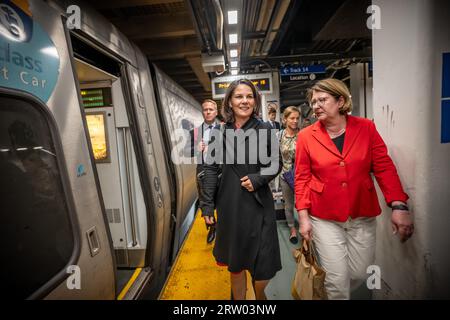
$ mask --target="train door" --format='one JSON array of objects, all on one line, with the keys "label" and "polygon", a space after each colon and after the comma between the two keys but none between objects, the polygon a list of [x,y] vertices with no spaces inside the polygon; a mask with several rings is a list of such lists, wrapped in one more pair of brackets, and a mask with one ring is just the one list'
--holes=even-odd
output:
[{"label": "train door", "polygon": [[125,108],[125,104],[121,88],[121,79],[114,79],[113,83],[103,83],[100,88],[97,83],[87,83],[81,84],[81,93],[86,114],[86,119],[103,197],[116,256],[116,262],[119,267],[143,267],[145,262],[145,256],[143,252],[139,253],[139,247],[147,242],[147,233],[145,228],[139,228],[139,226],[146,226],[145,208],[134,149],[130,133],[130,127]]},{"label": "train door", "polygon": [[148,224],[147,209],[142,188],[138,163],[138,157],[132,135],[124,90],[124,80],[119,74],[113,75],[80,59],[75,59],[75,63],[86,121],[105,209],[109,228],[111,234],[117,267],[117,292],[118,296],[131,277],[137,272],[144,274],[142,270],[146,265],[146,260],[148,236]]}]

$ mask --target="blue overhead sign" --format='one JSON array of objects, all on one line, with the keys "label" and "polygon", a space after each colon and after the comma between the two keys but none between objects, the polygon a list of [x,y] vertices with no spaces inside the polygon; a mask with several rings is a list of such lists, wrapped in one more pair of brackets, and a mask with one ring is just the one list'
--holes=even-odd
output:
[{"label": "blue overhead sign", "polygon": [[325,66],[320,64],[321,65],[300,66],[302,65],[296,66],[286,66],[282,68],[280,68],[280,74],[283,75],[296,75],[301,74],[320,73],[324,73],[326,72],[326,68]]},{"label": "blue overhead sign", "polygon": [[279,69],[281,82],[292,81],[309,81],[318,79],[324,77],[326,73],[326,67],[321,64],[317,65],[304,66],[300,65],[290,66],[286,66]]},{"label": "blue overhead sign", "polygon": [[3,1],[0,4],[0,86],[25,91],[34,95],[44,102],[47,102],[56,84],[59,73],[59,69],[60,61],[57,49],[46,32],[28,15],[11,1]]}]

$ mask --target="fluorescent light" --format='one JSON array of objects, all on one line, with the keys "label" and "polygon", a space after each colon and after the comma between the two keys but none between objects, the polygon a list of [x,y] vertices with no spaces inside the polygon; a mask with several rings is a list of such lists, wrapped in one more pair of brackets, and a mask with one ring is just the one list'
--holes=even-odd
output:
[{"label": "fluorescent light", "polygon": [[237,69],[232,69],[231,71],[231,75],[238,75],[239,70]]},{"label": "fluorescent light", "polygon": [[237,13],[239,12],[235,11],[228,11],[228,23],[231,24],[237,24]]},{"label": "fluorescent light", "polygon": [[238,65],[238,61],[232,61],[231,60],[230,65],[232,68],[236,68]]},{"label": "fluorescent light", "polygon": [[230,57],[231,57],[233,58],[238,56],[238,50],[236,49],[232,49],[234,50],[230,50]]},{"label": "fluorescent light", "polygon": [[229,36],[229,40],[230,44],[236,44],[238,41],[238,35],[236,34],[230,34]]}]

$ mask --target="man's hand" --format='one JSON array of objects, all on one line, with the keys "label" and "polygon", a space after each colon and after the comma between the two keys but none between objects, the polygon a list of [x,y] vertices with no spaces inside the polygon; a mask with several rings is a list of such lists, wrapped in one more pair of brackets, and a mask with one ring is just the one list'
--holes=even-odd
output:
[{"label": "man's hand", "polygon": [[204,141],[203,140],[203,139],[198,143],[197,148],[198,152],[203,152],[205,149],[206,145]]},{"label": "man's hand", "polygon": [[213,225],[215,224],[215,220],[213,216],[206,216],[202,217],[204,218],[206,224],[209,225]]}]

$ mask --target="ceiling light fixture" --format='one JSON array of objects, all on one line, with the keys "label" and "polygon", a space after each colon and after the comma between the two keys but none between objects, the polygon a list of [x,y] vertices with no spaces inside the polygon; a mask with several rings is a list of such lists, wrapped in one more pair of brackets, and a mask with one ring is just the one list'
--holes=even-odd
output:
[{"label": "ceiling light fixture", "polygon": [[235,11],[228,11],[228,24],[237,24],[237,14],[238,12],[234,10]]},{"label": "ceiling light fixture", "polygon": [[237,57],[238,55],[238,50],[236,49],[232,49],[234,50],[230,50],[230,57],[233,58]]},{"label": "ceiling light fixture", "polygon": [[229,40],[230,44],[236,44],[238,41],[238,35],[236,34],[230,34],[229,36]]},{"label": "ceiling light fixture", "polygon": [[238,61],[232,61],[231,60],[230,65],[232,68],[236,68],[238,65]]},{"label": "ceiling light fixture", "polygon": [[238,69],[235,69],[231,70],[231,75],[238,75],[239,70]]}]

